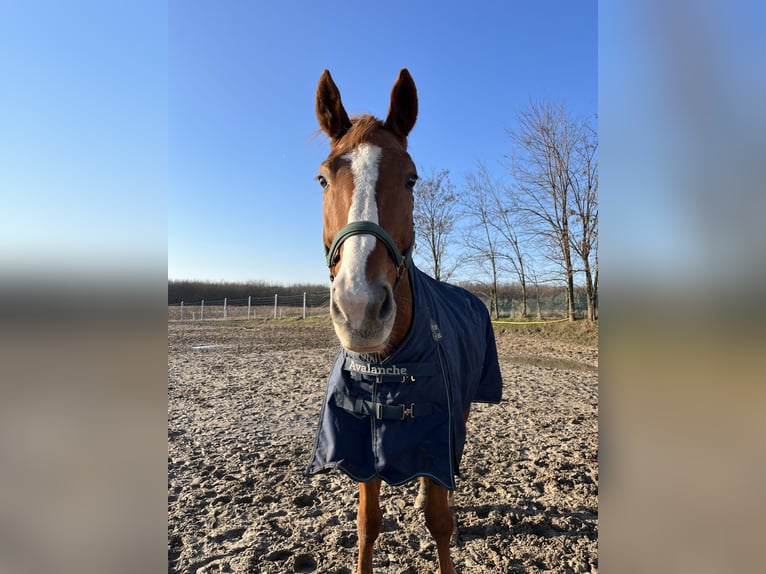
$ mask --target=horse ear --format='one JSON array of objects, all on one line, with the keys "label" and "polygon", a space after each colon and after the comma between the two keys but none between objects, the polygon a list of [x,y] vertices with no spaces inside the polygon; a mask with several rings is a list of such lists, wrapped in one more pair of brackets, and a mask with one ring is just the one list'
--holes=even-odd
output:
[{"label": "horse ear", "polygon": [[401,69],[398,79],[392,88],[390,105],[385,124],[386,127],[402,138],[406,138],[409,133],[414,126],[417,118],[418,108],[417,92],[414,81],[406,68]]},{"label": "horse ear", "polygon": [[319,124],[322,130],[334,141],[343,136],[351,126],[351,122],[347,113],[342,104],[340,93],[328,70],[325,69],[321,76],[317,87],[316,98],[316,113]]}]

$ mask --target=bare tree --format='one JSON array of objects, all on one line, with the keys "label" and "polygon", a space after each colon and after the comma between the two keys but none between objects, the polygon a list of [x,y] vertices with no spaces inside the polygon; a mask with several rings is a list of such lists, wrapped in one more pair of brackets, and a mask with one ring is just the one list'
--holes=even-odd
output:
[{"label": "bare tree", "polygon": [[467,221],[466,231],[464,237],[466,250],[473,255],[475,260],[489,274],[489,303],[490,313],[495,319],[499,318],[498,299],[498,285],[500,269],[500,237],[493,219],[495,208],[495,202],[490,181],[486,180],[487,173],[480,171],[468,173],[465,180],[466,192],[461,197],[462,212]]},{"label": "bare tree", "polygon": [[527,214],[536,236],[544,249],[553,250],[554,260],[558,261],[564,273],[567,298],[567,314],[570,321],[575,321],[574,296],[574,277],[575,271],[572,261],[572,238],[570,228],[570,217],[576,213],[572,208],[572,185],[577,176],[575,169],[577,147],[582,141],[580,126],[571,120],[563,104],[558,105],[548,102],[532,103],[519,114],[517,130],[506,130],[516,147],[512,156],[512,173],[521,194],[522,208]]},{"label": "bare tree", "polygon": [[543,319],[541,304],[540,287],[540,283],[538,279],[537,274],[531,269],[531,279],[533,283],[535,291],[535,298],[537,309],[536,316],[539,321]]},{"label": "bare tree", "polygon": [[571,186],[577,233],[571,233],[572,248],[581,260],[585,277],[585,286],[587,306],[587,318],[592,321],[596,319],[598,283],[598,260],[597,256],[598,224],[598,207],[597,132],[586,118],[581,127],[581,142],[575,147],[574,154]]},{"label": "bare tree", "polygon": [[521,292],[521,314],[522,318],[527,318],[527,284],[526,255],[524,251],[524,245],[520,235],[523,223],[519,217],[522,213],[512,189],[491,176],[485,164],[478,161],[474,180],[484,186],[491,200],[490,204],[489,223],[499,234],[498,251],[498,257],[508,262],[519,283]]},{"label": "bare tree", "polygon": [[420,178],[415,188],[414,217],[414,224],[419,247],[423,248],[422,254],[418,251],[425,261],[424,270],[429,271],[436,280],[448,280],[457,268],[457,262],[448,257],[447,249],[453,239],[458,213],[454,187],[449,178],[449,170],[443,170]]}]

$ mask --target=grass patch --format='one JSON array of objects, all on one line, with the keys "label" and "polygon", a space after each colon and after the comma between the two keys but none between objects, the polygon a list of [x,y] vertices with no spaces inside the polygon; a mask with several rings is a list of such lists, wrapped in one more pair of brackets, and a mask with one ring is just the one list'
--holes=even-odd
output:
[{"label": "grass patch", "polygon": [[528,324],[494,324],[494,330],[497,335],[511,334],[517,335],[543,337],[555,340],[592,346],[598,346],[598,321],[592,322],[584,320],[578,320],[574,322],[560,322],[545,324],[536,324],[532,322]]}]

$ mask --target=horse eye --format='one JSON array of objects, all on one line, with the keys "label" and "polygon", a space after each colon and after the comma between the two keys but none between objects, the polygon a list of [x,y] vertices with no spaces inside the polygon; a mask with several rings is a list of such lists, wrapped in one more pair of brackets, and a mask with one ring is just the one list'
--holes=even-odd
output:
[{"label": "horse eye", "polygon": [[414,187],[418,179],[418,175],[411,175],[407,177],[406,184],[405,184],[408,189],[412,190]]},{"label": "horse eye", "polygon": [[321,175],[319,175],[318,177],[317,175],[317,180],[322,188],[322,189],[326,189],[328,187],[329,183],[325,177]]}]

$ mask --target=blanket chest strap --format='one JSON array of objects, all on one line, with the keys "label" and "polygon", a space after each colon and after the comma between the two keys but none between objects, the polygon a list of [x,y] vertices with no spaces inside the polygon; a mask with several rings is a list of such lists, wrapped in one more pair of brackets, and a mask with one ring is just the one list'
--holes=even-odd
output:
[{"label": "blanket chest strap", "polygon": [[412,418],[432,415],[432,406],[429,404],[420,404],[410,403],[409,406],[405,404],[388,405],[377,402],[369,401],[359,398],[352,399],[344,394],[339,393],[335,395],[335,404],[348,412],[359,415],[363,414],[373,416],[378,420],[405,420],[408,416]]}]

